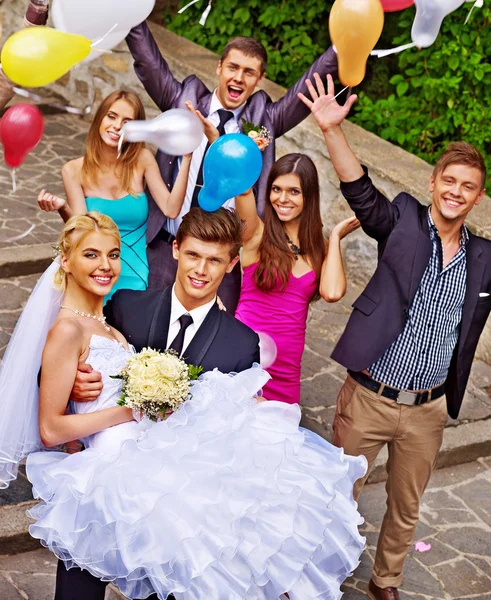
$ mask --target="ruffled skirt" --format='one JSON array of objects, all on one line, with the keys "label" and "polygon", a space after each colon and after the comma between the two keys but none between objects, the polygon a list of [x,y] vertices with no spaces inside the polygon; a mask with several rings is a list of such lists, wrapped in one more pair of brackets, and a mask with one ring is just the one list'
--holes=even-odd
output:
[{"label": "ruffled skirt", "polygon": [[79,566],[101,579],[114,582],[129,599],[144,598],[155,592],[164,600],[171,592],[177,600],[256,600],[277,599],[286,591],[292,600],[333,599],[341,598],[340,585],[358,564],[365,541],[357,530],[362,521],[352,496],[353,483],[366,473],[366,458],[348,456],[318,436],[299,427],[300,407],[273,401],[258,403],[251,397],[264,383],[264,371],[253,368],[233,377],[215,371],[204,376],[193,388],[193,397],[165,422],[153,424],[137,439],[123,439],[119,448],[104,452],[98,446],[70,456],[58,452],[35,453],[28,458],[27,473],[36,497],[42,500],[30,513],[35,522],[29,531],[69,566]]}]

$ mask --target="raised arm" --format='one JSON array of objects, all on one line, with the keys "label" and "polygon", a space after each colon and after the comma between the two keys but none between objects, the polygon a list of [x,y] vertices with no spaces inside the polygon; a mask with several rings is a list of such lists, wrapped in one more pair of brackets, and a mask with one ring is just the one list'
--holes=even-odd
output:
[{"label": "raised arm", "polygon": [[71,390],[76,376],[79,359],[84,351],[84,339],[80,328],[71,321],[59,321],[50,332],[43,352],[39,406],[39,425],[41,438],[45,446],[50,447],[65,443],[78,438],[82,438],[112,426],[125,422],[133,420],[131,409],[117,406],[86,414],[70,415],[65,413]]},{"label": "raised arm", "polygon": [[320,76],[316,73],[314,77],[317,88],[316,90],[309,79],[306,83],[312,100],[308,99],[304,94],[299,94],[300,100],[310,109],[323,133],[326,144],[332,163],[341,182],[341,190],[359,220],[364,231],[370,236],[380,241],[386,238],[394,227],[396,215],[396,209],[388,199],[374,186],[351,149],[342,130],[341,125],[356,99],[356,95],[351,95],[343,106],[339,105],[334,96],[334,84],[331,76],[327,75],[327,94]]},{"label": "raised arm", "polygon": [[329,74],[335,76],[338,70],[337,57],[331,46],[325,53],[321,55],[296,83],[292,86],[280,100],[267,106],[268,111],[273,124],[275,137],[279,137],[290,130],[297,125],[309,115],[309,110],[298,97],[298,93],[307,94],[308,92],[306,81],[313,78],[314,73],[318,73],[323,77]]},{"label": "raised arm", "polygon": [[252,188],[243,194],[235,197],[235,206],[242,221],[245,222],[245,225],[242,237],[244,255],[242,263],[246,267],[257,259],[256,255],[259,249],[264,230],[264,225],[258,214],[254,194]]},{"label": "raised arm", "polygon": [[173,77],[168,64],[162,56],[153,36],[150,31],[147,24],[145,21],[131,30],[125,40],[134,59],[134,68],[137,75],[149,95],[162,112],[173,108],[174,101],[183,86]]},{"label": "raised arm", "polygon": [[145,181],[150,191],[153,198],[159,207],[163,214],[172,219],[176,218],[180,213],[185,197],[192,155],[193,154],[183,155],[177,178],[170,193],[167,186],[163,180],[157,163],[155,158],[149,150],[145,149],[142,153],[142,162]]},{"label": "raised arm", "polygon": [[335,302],[341,299],[346,293],[346,278],[342,260],[341,247],[341,240],[347,235],[358,228],[361,224],[356,217],[351,217],[339,223],[332,229],[329,239],[327,250],[327,254],[322,267],[320,282],[320,294],[323,299],[328,302]]}]

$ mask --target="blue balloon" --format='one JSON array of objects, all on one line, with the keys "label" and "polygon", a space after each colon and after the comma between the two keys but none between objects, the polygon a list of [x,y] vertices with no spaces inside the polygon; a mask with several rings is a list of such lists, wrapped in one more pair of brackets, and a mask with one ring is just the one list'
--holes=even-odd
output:
[{"label": "blue balloon", "polygon": [[226,201],[245,192],[253,186],[261,174],[262,166],[262,154],[255,142],[245,134],[240,133],[236,134],[225,134],[218,138],[209,148],[204,158],[203,171],[203,180],[204,184],[198,195],[198,201],[201,208],[207,211],[214,211],[221,207]]}]

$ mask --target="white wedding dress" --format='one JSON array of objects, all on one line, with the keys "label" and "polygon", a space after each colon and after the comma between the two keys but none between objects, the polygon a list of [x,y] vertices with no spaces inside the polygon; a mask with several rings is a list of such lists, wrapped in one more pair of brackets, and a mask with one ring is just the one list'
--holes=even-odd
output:
[{"label": "white wedding dress", "polygon": [[[234,376],[215,371],[205,374],[193,387],[193,397],[166,421],[123,424],[87,437],[85,451],[70,455],[59,452],[36,452],[27,458],[27,474],[36,497],[42,501],[30,513],[35,521],[29,531],[69,566],[78,565],[102,580],[113,581],[128,598],[144,598],[155,592],[163,600],[172,592],[177,600],[276,600],[287,590],[291,600],[332,599],[341,598],[340,585],[358,564],[365,541],[357,530],[362,521],[352,496],[353,482],[366,473],[366,458],[348,456],[310,431],[299,428],[300,407],[273,401],[258,403],[252,397],[270,377],[258,366]],[[75,413],[99,410],[117,404],[122,381],[109,377],[118,373],[132,352],[108,337],[92,336],[88,362],[103,375],[104,390],[96,402],[71,404]]]}]

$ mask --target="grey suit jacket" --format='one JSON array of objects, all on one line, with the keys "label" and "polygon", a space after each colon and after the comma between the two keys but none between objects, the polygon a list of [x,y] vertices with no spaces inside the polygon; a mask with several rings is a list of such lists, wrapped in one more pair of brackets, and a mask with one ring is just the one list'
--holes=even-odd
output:
[{"label": "grey suit jacket", "polygon": [[[275,159],[275,139],[293,128],[310,114],[310,110],[296,97],[298,92],[309,94],[304,80],[311,79],[316,71],[323,78],[329,73],[336,77],[337,71],[337,56],[331,47],[318,59],[295,85],[291,87],[279,101],[275,102],[262,90],[255,92],[249,99],[240,117],[257,125],[264,126],[270,131],[274,141],[263,151],[263,170],[255,189],[259,213],[263,215],[267,177]],[[185,108],[184,102],[190,99],[203,115],[208,115],[212,97],[212,93],[197,76],[192,75],[180,82],[174,78],[153,37],[146,23],[142,23],[131,30],[126,39],[129,48],[135,61],[134,66],[137,75],[151,98],[163,112],[172,108]],[[150,200],[147,236],[147,243],[152,242],[162,228],[166,218],[154,202]],[[171,188],[177,158],[159,151],[156,156],[162,176],[167,185]]]}]

